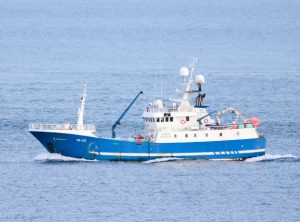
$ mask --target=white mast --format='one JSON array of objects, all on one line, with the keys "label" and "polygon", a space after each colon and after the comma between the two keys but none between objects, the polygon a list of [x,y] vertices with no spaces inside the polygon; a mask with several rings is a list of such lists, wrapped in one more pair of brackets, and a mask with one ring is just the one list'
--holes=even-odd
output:
[{"label": "white mast", "polygon": [[79,106],[78,113],[78,117],[77,124],[78,128],[81,126],[83,126],[83,122],[84,112],[85,103],[87,95],[87,81],[85,81],[83,95],[82,93],[80,108]]},{"label": "white mast", "polygon": [[183,93],[183,97],[182,101],[180,105],[182,107],[189,107],[190,105],[189,99],[189,95],[192,83],[193,83],[192,81],[193,71],[194,73],[194,68],[198,60],[198,59],[194,57],[192,62],[189,81],[185,82],[184,80],[184,85],[186,85],[186,88],[184,92]]}]

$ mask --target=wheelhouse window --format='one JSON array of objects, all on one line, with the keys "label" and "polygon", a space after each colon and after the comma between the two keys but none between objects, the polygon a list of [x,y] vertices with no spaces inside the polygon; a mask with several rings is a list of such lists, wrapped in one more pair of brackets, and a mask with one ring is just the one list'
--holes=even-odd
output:
[{"label": "wheelhouse window", "polygon": [[165,120],[167,122],[169,122],[169,117],[166,117]]},{"label": "wheelhouse window", "polygon": [[164,122],[164,117],[162,117],[161,120],[161,122]]},{"label": "wheelhouse window", "polygon": [[222,136],[222,133],[220,133],[220,136]]},{"label": "wheelhouse window", "polygon": [[173,122],[173,117],[170,117],[170,122]]},{"label": "wheelhouse window", "polygon": [[156,121],[159,122],[160,122],[160,118],[157,118]]}]

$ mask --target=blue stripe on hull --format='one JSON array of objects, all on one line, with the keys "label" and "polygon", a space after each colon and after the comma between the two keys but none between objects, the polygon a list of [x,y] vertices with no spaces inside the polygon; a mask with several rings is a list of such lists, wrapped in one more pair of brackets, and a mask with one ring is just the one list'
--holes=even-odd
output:
[{"label": "blue stripe on hull", "polygon": [[265,153],[266,142],[265,138],[223,141],[205,142],[172,143],[152,143],[148,142],[136,143],[132,141],[127,141],[112,139],[99,138],[69,134],[60,133],[38,132],[31,132],[43,145],[50,152],[59,153],[63,155],[78,158],[105,160],[146,160],[164,157],[168,157],[189,158],[194,159],[198,158],[207,159],[242,159],[264,155]]}]

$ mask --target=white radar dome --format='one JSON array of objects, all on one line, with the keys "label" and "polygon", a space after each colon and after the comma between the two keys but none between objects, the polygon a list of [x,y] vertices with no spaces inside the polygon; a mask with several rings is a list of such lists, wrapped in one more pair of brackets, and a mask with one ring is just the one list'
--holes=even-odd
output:
[{"label": "white radar dome", "polygon": [[195,78],[195,83],[197,84],[201,84],[205,83],[205,79],[203,75],[202,74],[198,74]]},{"label": "white radar dome", "polygon": [[153,104],[155,108],[159,108],[160,109],[164,108],[164,105],[162,100],[155,100]]},{"label": "white radar dome", "polygon": [[181,67],[180,70],[180,75],[183,77],[188,77],[189,75],[189,69],[186,67]]}]

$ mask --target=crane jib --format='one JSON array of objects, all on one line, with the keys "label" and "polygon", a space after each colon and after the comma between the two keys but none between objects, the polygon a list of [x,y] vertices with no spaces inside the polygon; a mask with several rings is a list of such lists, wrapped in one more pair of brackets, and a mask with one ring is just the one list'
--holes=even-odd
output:
[{"label": "crane jib", "polygon": [[121,120],[125,115],[131,107],[141,94],[143,94],[143,91],[140,91],[137,95],[128,106],[118,119],[114,124],[112,127],[112,138],[115,138],[116,136],[115,130],[116,126],[121,124],[120,122]]}]

